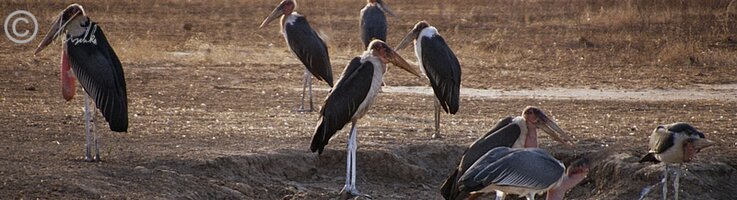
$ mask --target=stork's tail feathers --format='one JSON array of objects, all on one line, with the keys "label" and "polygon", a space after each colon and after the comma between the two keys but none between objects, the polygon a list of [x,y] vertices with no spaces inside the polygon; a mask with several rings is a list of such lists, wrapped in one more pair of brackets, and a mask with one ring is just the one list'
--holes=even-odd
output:
[{"label": "stork's tail feathers", "polygon": [[455,114],[458,112],[459,108],[459,94],[460,87],[455,87],[453,88],[453,92],[451,95],[451,100],[449,103],[449,110],[450,114]]},{"label": "stork's tail feathers", "polygon": [[660,161],[656,159],[654,155],[656,154],[652,153],[649,153],[644,156],[643,156],[639,162],[639,163],[648,162],[659,163]]},{"label": "stork's tail feathers", "polygon": [[113,109],[108,114],[104,113],[103,114],[108,123],[111,130],[117,132],[127,132],[129,123],[128,122],[128,116],[127,107],[123,107],[123,110]]},{"label": "stork's tail feathers", "polygon": [[[459,109],[459,93],[460,87],[456,87],[451,83],[440,83],[440,90],[439,94],[436,90],[436,96],[440,98],[440,102],[441,106],[446,113],[452,114],[456,114]],[[435,86],[434,87],[435,90]]]},{"label": "stork's tail feathers", "polygon": [[311,152],[318,152],[320,155],[323,151],[325,146],[327,145],[330,138],[331,137],[327,136],[323,119],[322,117],[319,124],[316,128],[316,130],[313,136],[310,148]]},{"label": "stork's tail feathers", "polygon": [[326,83],[328,84],[330,88],[333,88],[334,86],[334,84],[332,76],[329,76],[331,77],[325,79]]},{"label": "stork's tail feathers", "polygon": [[454,170],[452,174],[451,173],[442,185],[440,189],[441,194],[446,200],[450,200],[455,195],[453,195],[456,191],[454,190],[457,190],[455,186],[457,185],[455,183],[457,179],[458,170]]}]

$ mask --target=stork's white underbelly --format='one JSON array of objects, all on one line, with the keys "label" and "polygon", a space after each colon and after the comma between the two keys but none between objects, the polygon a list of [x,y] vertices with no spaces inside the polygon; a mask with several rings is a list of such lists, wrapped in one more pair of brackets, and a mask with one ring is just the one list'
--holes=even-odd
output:
[{"label": "stork's white underbelly", "polygon": [[362,61],[370,62],[374,65],[372,81],[370,88],[364,100],[359,106],[356,112],[351,119],[355,121],[365,115],[369,108],[373,103],[380,90],[381,85],[383,81],[383,76],[385,67],[381,61],[376,57],[372,56],[362,56]]}]

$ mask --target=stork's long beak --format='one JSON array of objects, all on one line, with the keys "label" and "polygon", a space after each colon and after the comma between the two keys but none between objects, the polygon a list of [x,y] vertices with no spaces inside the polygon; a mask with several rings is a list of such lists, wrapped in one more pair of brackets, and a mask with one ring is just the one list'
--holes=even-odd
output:
[{"label": "stork's long beak", "polygon": [[700,151],[701,149],[709,147],[715,144],[716,143],[712,141],[707,139],[698,139],[694,141],[692,143],[694,147],[697,151]]},{"label": "stork's long beak", "polygon": [[416,68],[412,67],[409,63],[393,50],[388,47],[386,48],[387,60],[393,64],[418,77],[421,77],[420,74]]},{"label": "stork's long beak", "polygon": [[413,27],[413,28],[400,42],[396,49],[398,51],[406,47],[409,43],[417,38],[420,32],[420,31]]},{"label": "stork's long beak", "polygon": [[261,28],[268,24],[272,21],[283,15],[284,6],[285,5],[281,4],[275,8],[271,13],[262,23],[259,27],[260,28]]},{"label": "stork's long beak", "polygon": [[567,146],[572,147],[573,145],[570,141],[570,137],[558,126],[556,122],[545,115],[544,113],[540,112],[537,116],[538,120],[537,125],[540,128],[549,135],[556,141],[557,141]]},{"label": "stork's long beak", "polygon": [[51,27],[47,33],[44,38],[35,50],[34,55],[36,55],[41,52],[41,51],[55,40],[61,33],[63,29],[71,19],[73,19],[77,16],[81,14],[83,12],[78,12],[76,13],[66,21],[63,20],[64,11],[63,11],[55,17],[51,25]]},{"label": "stork's long beak", "polygon": [[393,11],[385,4],[384,4],[383,0],[377,0],[378,5],[379,9],[393,17],[400,18],[396,15],[395,15]]}]

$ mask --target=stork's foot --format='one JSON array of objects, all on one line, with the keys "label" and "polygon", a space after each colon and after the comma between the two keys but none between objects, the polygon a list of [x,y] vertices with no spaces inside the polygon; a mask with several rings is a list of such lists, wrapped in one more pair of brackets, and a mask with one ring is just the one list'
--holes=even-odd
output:
[{"label": "stork's foot", "polygon": [[99,156],[95,156],[94,158],[89,156],[85,156],[85,157],[84,161],[87,162],[100,162],[101,160]]},{"label": "stork's foot", "polygon": [[431,136],[433,140],[434,139],[442,139],[443,138],[441,134],[440,133],[436,133]]},{"label": "stork's foot", "polygon": [[364,194],[358,191],[355,187],[350,187],[352,186],[345,185],[341,191],[340,192],[340,198],[338,198],[342,200],[351,199],[372,199],[372,197],[370,195]]}]

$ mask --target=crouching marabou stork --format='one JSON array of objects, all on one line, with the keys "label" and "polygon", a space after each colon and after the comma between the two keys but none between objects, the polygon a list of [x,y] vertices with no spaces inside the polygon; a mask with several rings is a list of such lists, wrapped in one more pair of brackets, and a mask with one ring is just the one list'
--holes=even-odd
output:
[{"label": "crouching marabou stork", "polygon": [[[59,35],[63,35],[61,59],[61,86],[64,99],[70,101],[75,94],[75,76],[88,95],[85,95],[85,122],[86,132],[85,161],[100,161],[97,133],[95,133],[94,114],[95,110],[90,108],[91,104],[89,97],[93,100],[95,105],[102,113],[112,131],[121,132],[127,131],[128,125],[128,114],[126,86],[123,70],[120,61],[108,42],[101,28],[87,16],[82,6],[78,4],[71,4],[59,14],[55,18],[49,31],[33,54],[37,54],[55,40]],[[93,159],[90,149],[94,142],[95,154]],[[74,75],[69,73],[70,68]]]},{"label": "crouching marabou stork", "polygon": [[553,139],[571,148],[570,137],[551,119],[539,108],[530,105],[523,110],[522,115],[514,118],[508,117],[501,120],[486,134],[472,143],[464,153],[458,166],[447,178],[441,187],[441,194],[446,199],[464,199],[470,194],[459,190],[457,184],[459,179],[469,168],[477,160],[492,149],[499,147],[522,148],[534,148],[538,147],[537,136],[537,127],[550,135]]},{"label": "crouching marabou stork", "polygon": [[486,153],[475,162],[461,177],[458,184],[459,190],[472,194],[468,199],[475,199],[485,193],[496,192],[497,200],[503,200],[507,194],[516,194],[525,197],[529,200],[534,200],[535,195],[547,192],[547,200],[561,200],[566,192],[574,187],[586,177],[589,169],[589,164],[587,159],[576,160],[568,169],[559,161],[542,149],[532,148],[513,149],[506,147],[497,147]]},{"label": "crouching marabou stork", "polygon": [[[292,52],[298,57],[305,67],[303,82],[302,102],[299,111],[314,111],[312,93],[312,80],[311,76],[314,75],[317,79],[325,81],[331,87],[333,87],[333,82],[332,69],[329,57],[327,46],[324,42],[312,28],[307,21],[306,17],[294,11],[297,7],[295,0],[283,0],[262,23],[259,28],[263,27],[281,15],[281,32],[284,36],[287,44]],[[305,90],[309,86],[309,109],[305,109]]]},{"label": "crouching marabou stork", "polygon": [[[665,166],[663,181],[663,199],[667,199],[667,182],[669,163],[678,163],[682,165],[685,162],[690,162],[698,151],[704,148],[711,146],[713,142],[705,138],[705,135],[689,124],[681,122],[658,126],[652,133],[649,140],[649,144],[650,150],[639,162],[653,162],[655,163],[664,162]],[[678,200],[680,172],[676,172],[676,176],[674,180],[675,198]]]},{"label": "crouching marabou stork", "polygon": [[429,80],[435,95],[435,132],[431,138],[436,138],[440,137],[440,107],[447,113],[454,114],[459,110],[459,100],[461,81],[461,67],[458,60],[443,38],[438,33],[437,29],[424,21],[420,21],[414,27],[402,40],[396,49],[399,50],[405,47],[410,41],[415,40],[415,52],[420,68]]},{"label": "crouching marabou stork", "polygon": [[387,36],[387,31],[388,27],[386,17],[384,13],[391,15],[389,16],[397,17],[382,0],[368,0],[367,4],[360,12],[360,36],[363,43],[365,49],[373,39],[378,39],[386,42]]},{"label": "crouching marabou stork", "polygon": [[310,148],[312,152],[322,153],[332,136],[350,122],[351,126],[347,148],[346,175],[346,182],[341,192],[341,199],[345,199],[357,196],[367,196],[362,194],[357,190],[355,181],[356,173],[356,161],[357,139],[356,122],[365,115],[369,107],[377,96],[380,89],[384,74],[387,68],[386,63],[390,62],[399,67],[419,77],[419,73],[412,68],[409,64],[387,45],[383,41],[377,40],[373,40],[370,44],[366,51],[359,57],[354,57],[345,69],[341,77],[332,91],[326,99],[324,105],[321,110],[321,116],[312,140]]}]

